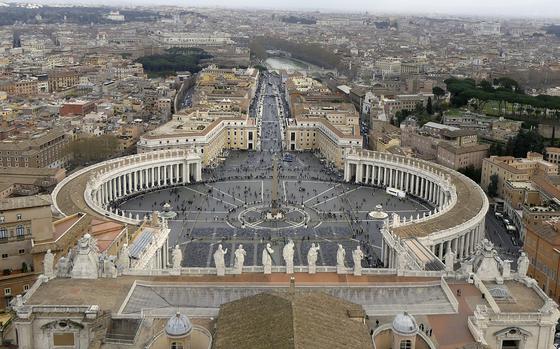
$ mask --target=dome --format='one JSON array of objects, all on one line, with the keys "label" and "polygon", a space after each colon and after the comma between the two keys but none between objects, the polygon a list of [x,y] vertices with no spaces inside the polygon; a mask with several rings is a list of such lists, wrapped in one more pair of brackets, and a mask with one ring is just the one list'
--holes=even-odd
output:
[{"label": "dome", "polygon": [[392,323],[393,331],[403,335],[416,335],[418,327],[416,321],[413,316],[409,315],[409,314],[405,312],[400,314],[397,314]]},{"label": "dome", "polygon": [[183,337],[188,335],[192,330],[192,325],[190,321],[186,315],[181,314],[178,312],[174,316],[169,319],[165,327],[165,331],[168,336],[173,337]]}]

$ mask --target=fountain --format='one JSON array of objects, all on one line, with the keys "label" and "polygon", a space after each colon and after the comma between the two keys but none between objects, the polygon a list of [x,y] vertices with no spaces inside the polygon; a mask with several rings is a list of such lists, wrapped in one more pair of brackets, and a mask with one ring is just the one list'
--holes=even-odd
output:
[{"label": "fountain", "polygon": [[167,220],[175,218],[177,215],[178,214],[170,209],[172,208],[170,204],[171,203],[165,203],[163,206],[163,212],[159,215],[163,218]]},{"label": "fountain", "polygon": [[368,216],[374,219],[381,219],[379,220],[385,219],[389,216],[388,215],[387,213],[383,211],[383,208],[381,204],[379,204],[375,206],[375,211],[373,211],[369,212]]}]

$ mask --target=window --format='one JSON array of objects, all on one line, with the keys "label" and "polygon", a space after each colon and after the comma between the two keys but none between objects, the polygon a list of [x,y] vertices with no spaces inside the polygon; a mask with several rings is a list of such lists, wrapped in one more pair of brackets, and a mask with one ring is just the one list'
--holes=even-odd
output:
[{"label": "window", "polygon": [[17,214],[16,217],[17,220],[21,220],[22,218],[22,214]]},{"label": "window", "polygon": [[407,340],[409,339],[405,340],[402,340],[400,343],[400,349],[411,349],[412,345],[411,340]]},{"label": "window", "polygon": [[18,225],[16,228],[16,234],[19,238],[20,237],[25,235],[25,230],[23,225]]},{"label": "window", "polygon": [[8,237],[8,232],[6,228],[0,228],[0,239],[7,239]]},{"label": "window", "polygon": [[182,349],[184,348],[182,343],[178,342],[173,342],[172,341],[170,349],[171,348],[172,349]]},{"label": "window", "polygon": [[12,294],[11,289],[12,288],[4,288],[4,295],[6,296],[10,296]]},{"label": "window", "polygon": [[53,344],[55,347],[58,346],[74,346],[74,334],[72,333],[53,333]]},{"label": "window", "polygon": [[2,254],[2,259],[7,259],[8,258],[8,254]]},{"label": "window", "polygon": [[23,286],[23,290],[26,291],[30,290],[29,289],[29,285],[27,284],[26,284]]},{"label": "window", "polygon": [[19,254],[24,254],[25,253],[25,249],[19,249],[18,253],[19,251]]},{"label": "window", "polygon": [[0,223],[4,223],[5,221],[5,217],[4,216],[0,216]]}]

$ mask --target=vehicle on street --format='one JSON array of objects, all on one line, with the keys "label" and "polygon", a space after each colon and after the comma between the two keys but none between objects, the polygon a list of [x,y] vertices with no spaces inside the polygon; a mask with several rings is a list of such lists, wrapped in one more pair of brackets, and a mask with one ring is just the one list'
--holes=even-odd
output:
[{"label": "vehicle on street", "polygon": [[387,187],[386,190],[387,194],[394,196],[400,199],[404,199],[406,197],[406,193],[403,191],[395,188],[389,187]]}]

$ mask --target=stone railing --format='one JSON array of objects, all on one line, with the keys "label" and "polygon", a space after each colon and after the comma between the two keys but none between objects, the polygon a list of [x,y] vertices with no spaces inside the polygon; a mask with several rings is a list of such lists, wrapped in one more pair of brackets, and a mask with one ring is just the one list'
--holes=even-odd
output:
[{"label": "stone railing", "polygon": [[449,286],[445,280],[443,276],[441,278],[441,286],[443,291],[446,295],[452,306],[456,313],[459,311],[459,305],[458,301]]},{"label": "stone railing", "polygon": [[[177,275],[177,272],[173,269],[125,269],[122,275],[145,276]],[[217,275],[217,269],[214,267],[183,267],[180,271],[180,275]],[[362,268],[362,275],[396,275],[396,269],[382,268]],[[263,266],[244,266],[242,272],[243,274],[248,273],[264,273],[264,269]],[[316,273],[337,273],[337,267],[333,266],[316,266]],[[308,266],[293,266],[294,273],[308,273],[309,269]],[[274,273],[279,273],[286,274],[286,266],[272,266],[271,271]],[[441,272],[419,272],[426,276],[432,276],[437,277],[441,276]],[[225,271],[225,275],[236,275],[233,268],[228,267]],[[353,274],[353,268],[347,268],[346,273],[340,275],[349,275]],[[415,274],[409,276],[417,276]]]},{"label": "stone railing", "polygon": [[477,275],[473,273],[472,276],[474,286],[478,288],[481,293],[483,294],[491,309],[495,314],[501,313],[501,311],[498,305],[495,301],[493,297],[486,286],[483,282]]}]

